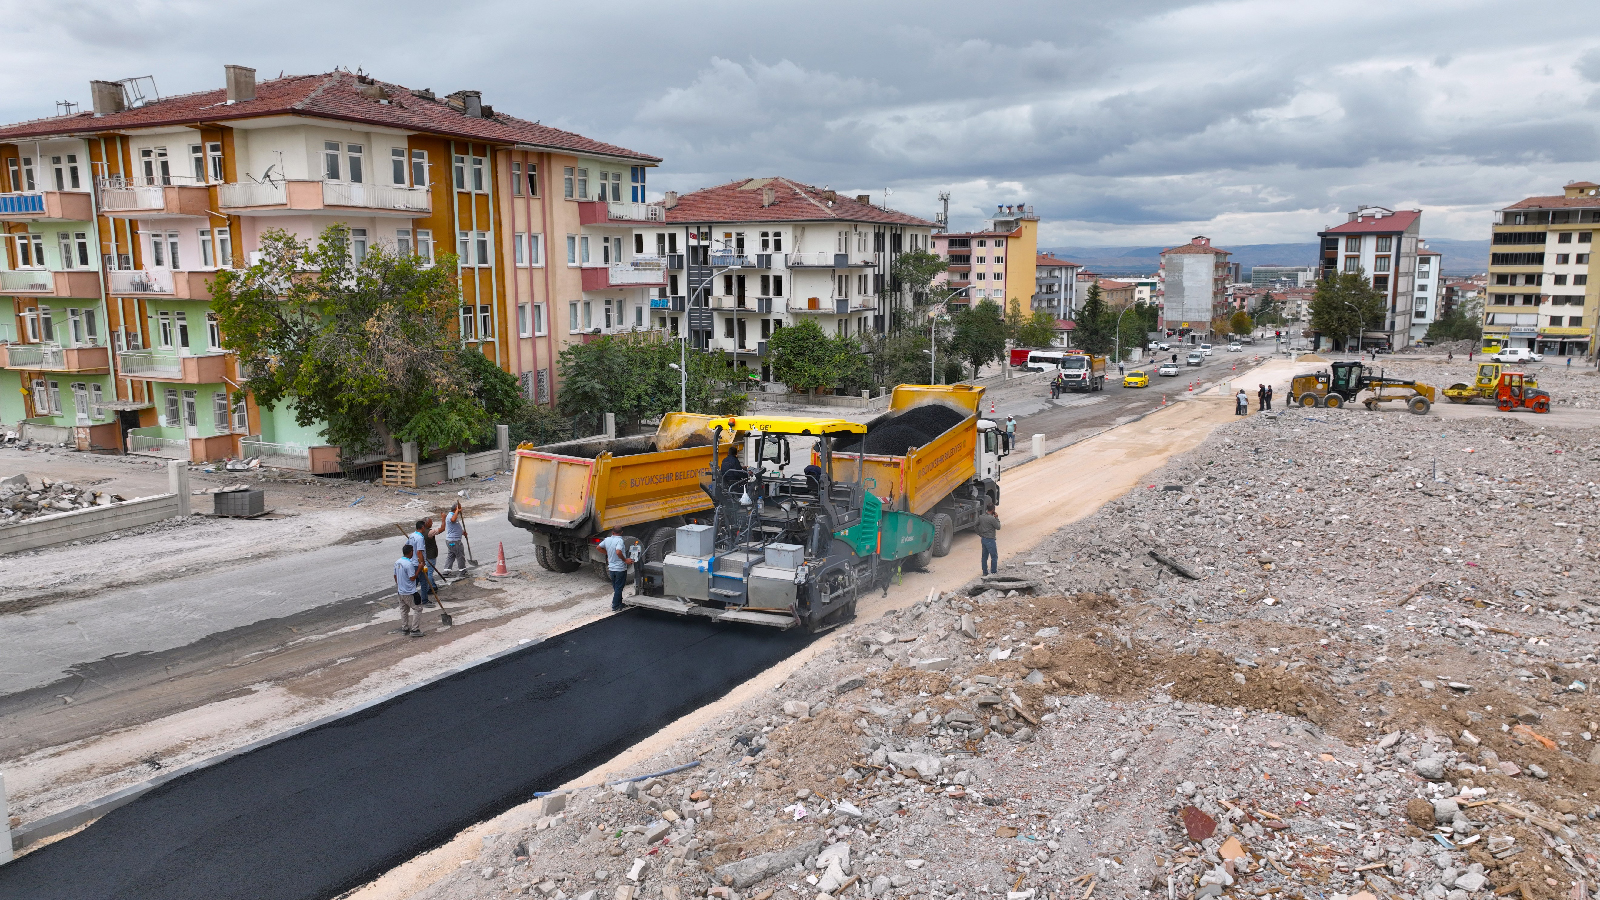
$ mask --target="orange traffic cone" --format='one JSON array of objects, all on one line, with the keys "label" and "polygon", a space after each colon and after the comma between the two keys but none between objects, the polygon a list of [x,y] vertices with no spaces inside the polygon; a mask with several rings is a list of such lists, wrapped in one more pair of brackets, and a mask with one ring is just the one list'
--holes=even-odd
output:
[{"label": "orange traffic cone", "polygon": [[1162,406],[1163,406],[1167,405],[1167,395],[1163,394]]},{"label": "orange traffic cone", "polygon": [[996,412],[995,405],[995,401],[991,398],[991,404],[990,408],[989,413],[992,417]]},{"label": "orange traffic cone", "polygon": [[497,563],[495,568],[491,575],[494,576],[508,576],[509,572],[506,565],[503,542],[499,542]]},{"label": "orange traffic cone", "polygon": [[1194,384],[1192,381],[1188,386],[1188,392],[1193,392],[1194,388]]}]

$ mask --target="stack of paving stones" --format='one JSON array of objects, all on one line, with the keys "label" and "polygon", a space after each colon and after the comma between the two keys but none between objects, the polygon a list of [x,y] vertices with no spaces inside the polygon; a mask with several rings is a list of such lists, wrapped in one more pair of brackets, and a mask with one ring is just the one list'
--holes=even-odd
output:
[{"label": "stack of paving stones", "polygon": [[559,900],[835,900],[1083,900],[1101,897],[1492,900],[1594,897],[1600,882],[1600,707],[1593,698],[1600,624],[1594,547],[1600,434],[1493,418],[1464,422],[1351,410],[1296,410],[1229,423],[1125,497],[1006,562],[1001,575],[834,632],[829,646],[785,681],[676,742],[637,771],[661,770],[697,758],[699,767],[646,781],[573,793],[524,811],[528,826],[485,838],[475,859],[419,895],[437,900],[528,895]]}]

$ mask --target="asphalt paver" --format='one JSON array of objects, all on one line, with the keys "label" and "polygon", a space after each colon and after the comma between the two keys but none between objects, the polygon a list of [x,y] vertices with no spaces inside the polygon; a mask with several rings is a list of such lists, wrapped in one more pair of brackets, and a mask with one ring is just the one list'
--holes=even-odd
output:
[{"label": "asphalt paver", "polygon": [[411,857],[442,844],[470,824],[492,817],[592,768],[688,711],[705,704],[806,645],[809,635],[631,610],[563,634],[401,695],[374,707],[175,780],[110,813],[83,831],[0,867],[0,900],[103,900],[150,897],[166,900],[321,900],[350,890]]}]

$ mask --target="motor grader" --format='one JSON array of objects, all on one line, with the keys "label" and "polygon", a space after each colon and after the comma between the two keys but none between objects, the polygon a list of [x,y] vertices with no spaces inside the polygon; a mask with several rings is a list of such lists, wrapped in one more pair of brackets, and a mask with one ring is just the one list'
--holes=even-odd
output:
[{"label": "motor grader", "polygon": [[1340,408],[1355,401],[1361,391],[1370,391],[1371,395],[1360,400],[1367,409],[1375,411],[1380,403],[1395,401],[1402,402],[1416,415],[1426,415],[1437,396],[1437,389],[1425,383],[1388,377],[1376,370],[1357,361],[1332,362],[1330,370],[1297,375],[1290,384],[1289,403],[1306,408]]},{"label": "motor grader", "polygon": [[[1444,389],[1443,394],[1449,401],[1457,403],[1469,403],[1477,399],[1483,399],[1498,402],[1498,393],[1504,368],[1503,363],[1493,362],[1478,363],[1477,374],[1473,383],[1458,382]],[[1522,373],[1523,384],[1530,388],[1537,387],[1536,379],[1531,375]]]}]

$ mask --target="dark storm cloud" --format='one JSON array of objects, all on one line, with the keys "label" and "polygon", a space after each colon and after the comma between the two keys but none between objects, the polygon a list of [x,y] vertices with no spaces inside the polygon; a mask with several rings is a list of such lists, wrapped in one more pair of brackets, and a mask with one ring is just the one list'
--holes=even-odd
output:
[{"label": "dark storm cloud", "polygon": [[1425,207],[1428,234],[1480,238],[1490,209],[1579,177],[1599,180],[1600,39],[1589,38],[1600,15],[1586,0],[1553,0],[1536,16],[1507,16],[1504,3],[1476,0],[1311,4],[1289,0],[1017,4],[820,2],[808,4],[540,4],[487,0],[444,7],[407,0],[357,6],[297,1],[237,4],[136,0],[130,3],[57,2],[48,15],[11,18],[9,65],[0,74],[0,119],[48,116],[56,99],[87,100],[87,80],[153,74],[165,94],[219,86],[223,63],[254,65],[264,77],[358,66],[388,80],[439,91],[478,88],[496,108],[665,157],[652,188],[687,190],[748,175],[783,174],[853,192],[893,189],[892,204],[928,216],[939,190],[952,191],[956,225],[975,225],[1000,202],[1030,202],[1044,218],[1045,243],[1161,243],[1205,231],[1221,242],[1300,240],[1357,202]]}]

